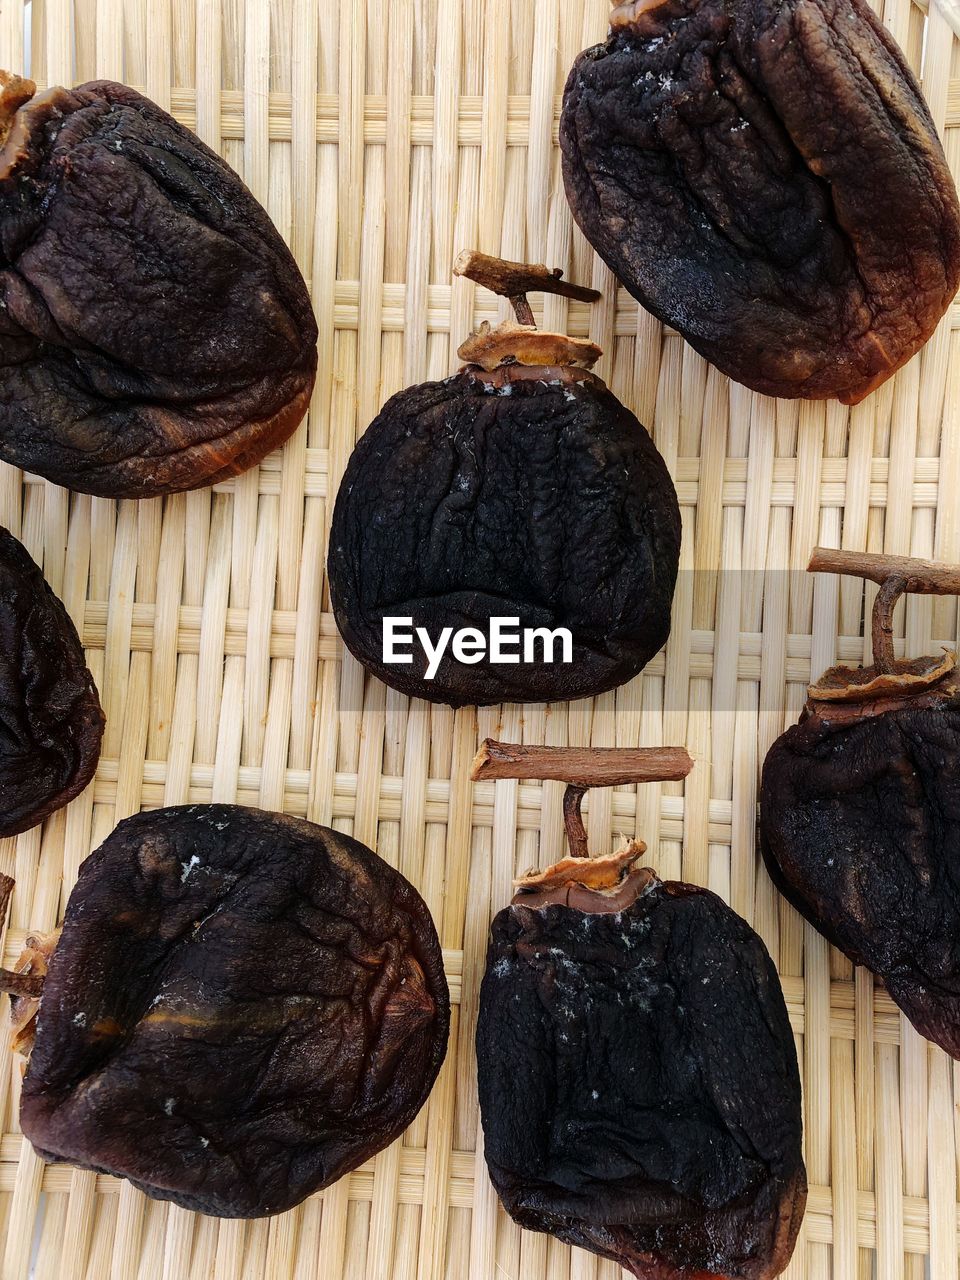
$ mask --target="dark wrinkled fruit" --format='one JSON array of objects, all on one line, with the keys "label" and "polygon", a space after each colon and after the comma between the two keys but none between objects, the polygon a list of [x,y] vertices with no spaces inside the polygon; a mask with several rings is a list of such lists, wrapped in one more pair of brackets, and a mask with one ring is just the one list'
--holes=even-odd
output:
[{"label": "dark wrinkled fruit", "polygon": [[[610,889],[571,882],[569,858],[546,874],[523,881],[513,903],[495,918],[481,994],[477,1041],[480,1099],[487,1164],[499,1196],[515,1221],[607,1257],[646,1280],[704,1280],[709,1276],[762,1280],[779,1274],[789,1261],[803,1213],[807,1188],[801,1154],[801,1097],[794,1044],[776,971],[762,943],[747,924],[711,892],[684,884],[660,881],[650,869],[632,870]],[[594,883],[600,883],[600,858],[584,864]],[[642,845],[615,856],[628,865]]]},{"label": "dark wrinkled fruit", "polygon": [[121,1175],[152,1196],[223,1217],[249,1217],[281,1212],[347,1172],[397,1137],[422,1107],[444,1057],[449,1019],[448,994],[436,932],[422,899],[400,874],[348,835],[291,818],[228,805],[199,805],[149,812],[126,820],[82,866],[45,982],[34,1046],[22,1089],[21,1128],[43,1157]]},{"label": "dark wrinkled fruit", "polygon": [[[951,663],[943,663],[932,685],[890,681],[862,701],[832,702],[810,697],[800,721],[775,742],[764,763],[761,794],[761,844],[770,875],[789,901],[847,956],[882,977],[889,992],[920,1033],[960,1059],[960,683]],[[936,671],[929,659],[897,664],[901,677]],[[842,673],[855,680],[869,676],[870,670]],[[843,668],[824,677],[837,683]]]},{"label": "dark wrinkled fruit", "polygon": [[[676,494],[665,464],[644,428],[595,376],[578,367],[539,368],[510,364],[488,373],[473,365],[447,380],[411,387],[390,399],[360,441],[347,466],[333,516],[329,562],[331,596],[338,628],[352,654],[386,683],[410,695],[458,706],[502,701],[555,700],[594,695],[633,678],[666,641],[679,556],[680,520]],[[513,665],[458,662],[448,648],[434,679],[426,679],[424,650],[414,642],[411,666],[383,663],[383,617],[408,616],[436,642],[443,628],[475,627],[487,635],[491,617],[518,618],[520,628],[569,628],[573,637],[573,662],[536,660]]]},{"label": "dark wrinkled fruit", "polygon": [[616,6],[608,42],[580,54],[567,81],[560,133],[566,189],[575,217],[591,243],[633,295],[724,372],[755,390],[773,395],[858,401],[899,368],[929,337],[960,283],[960,214],[954,185],[926,105],[898,46],[863,0],[642,0]]},{"label": "dark wrinkled fruit", "polygon": [[315,375],[317,330],[306,288],[293,259],[267,215],[229,166],[155,104],[128,87],[104,81],[38,94],[30,82],[6,76],[0,95],[0,458],[79,491],[110,496],[142,497],[210,485],[254,464],[291,434],[306,411]]},{"label": "dark wrinkled fruit", "polygon": [[65,609],[22,544],[5,529],[0,529],[0,837],[12,836],[31,827],[78,795],[92,779],[98,762],[104,721],[98,694],[76,630]]}]

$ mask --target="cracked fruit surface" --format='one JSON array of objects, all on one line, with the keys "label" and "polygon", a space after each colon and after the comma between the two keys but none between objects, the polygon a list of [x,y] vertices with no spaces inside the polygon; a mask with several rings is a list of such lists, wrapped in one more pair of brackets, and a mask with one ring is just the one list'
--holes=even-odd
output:
[{"label": "cracked fruit surface", "polygon": [[[926,660],[899,662],[880,690],[872,667],[858,673],[835,667],[813,690],[801,719],[773,744],[763,767],[760,803],[761,847],[773,881],[796,908],[848,958],[881,976],[891,996],[922,1035],[960,1059],[960,682],[953,665]],[[823,701],[821,689],[832,693],[841,684],[850,691],[851,701]],[[930,687],[916,688],[919,669],[941,677]],[[853,698],[862,683],[875,690],[859,701]]]},{"label": "cracked fruit surface", "polygon": [[72,489],[111,497],[148,497],[212,484],[252,466],[293,432],[306,411],[315,375],[317,330],[306,288],[292,256],[265,212],[228,165],[158,106],[129,87],[105,81],[35,93],[33,83],[4,74],[0,83],[0,458]]},{"label": "cracked fruit surface", "polygon": [[801,1153],[800,1082],[794,1043],[776,970],[757,934],[713,893],[686,884],[660,881],[649,867],[631,871],[615,887],[571,889],[566,859],[564,874],[522,880],[516,898],[495,917],[480,1001],[477,1052],[485,1153],[491,1178],[506,1209],[522,1227],[544,1231],[613,1260],[642,1280],[763,1280],[778,1275],[789,1262],[803,1214],[807,1187]]},{"label": "cracked fruit surface", "polygon": [[828,398],[856,404],[922,347],[952,300],[960,281],[960,218],[956,190],[926,104],[899,47],[863,0],[646,0],[616,6],[608,41],[579,55],[566,85],[560,133],[567,198],[584,233],[629,291],[723,372],[757,391],[780,397]]},{"label": "cracked fruit surface", "polygon": [[29,829],[77,796],[91,781],[98,763],[104,720],[98,693],[73,622],[23,545],[5,529],[0,528],[0,836],[7,837]]},{"label": "cracked fruit surface", "polygon": [[[595,376],[582,369],[506,365],[487,373],[473,365],[447,380],[410,387],[389,400],[360,441],[348,464],[333,513],[329,570],[333,610],[344,642],[362,664],[400,692],[455,706],[510,701],[547,701],[590,696],[631,680],[666,642],[679,555],[680,519],[676,494],[667,467],[644,428]],[[566,627],[572,635],[572,663],[543,662],[539,643],[533,660],[509,664],[457,662],[449,646],[433,679],[426,679],[427,658],[415,641],[408,666],[383,662],[383,618],[408,617],[436,643],[443,629],[476,628],[486,637],[492,617],[518,618],[520,629]]]},{"label": "cracked fruit surface", "polygon": [[445,1054],[449,1017],[448,993],[437,936],[425,904],[404,877],[351,837],[296,819],[230,805],[198,805],[144,813],[125,821],[82,866],[43,987],[36,1037],[22,1089],[21,1127],[41,1156],[123,1176],[149,1195],[219,1217],[251,1217],[282,1212],[359,1165],[394,1139],[423,1106]]}]

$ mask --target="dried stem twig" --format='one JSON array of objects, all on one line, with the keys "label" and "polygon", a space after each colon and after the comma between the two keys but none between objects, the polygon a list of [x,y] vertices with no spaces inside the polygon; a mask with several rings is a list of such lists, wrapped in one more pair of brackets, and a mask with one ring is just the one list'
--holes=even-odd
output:
[{"label": "dried stem twig", "polygon": [[504,778],[563,781],[585,789],[598,786],[615,786],[644,782],[681,780],[691,771],[694,763],[684,747],[623,748],[598,748],[531,746],[511,744],[486,738],[473,762],[471,774],[474,781]]},{"label": "dried stem twig", "polygon": [[585,858],[589,856],[589,847],[581,811],[582,801],[587,789],[580,786],[568,785],[565,790],[563,800],[563,815],[571,856]]},{"label": "dried stem twig", "polygon": [[875,666],[879,674],[892,674],[896,669],[893,641],[892,616],[898,600],[903,593],[942,595],[960,594],[960,567],[918,558],[855,552],[819,547],[815,547],[808,566],[809,572],[828,572],[865,578],[881,585],[874,603],[872,618],[872,647]]},{"label": "dried stem twig", "polygon": [[683,747],[645,748],[560,748],[502,743],[486,738],[474,760],[471,775],[473,781],[510,778],[563,781],[568,784],[563,803],[564,820],[571,854],[576,857],[588,857],[586,836],[581,814],[581,803],[586,790],[595,786],[614,786],[656,781],[674,781],[684,779],[693,767],[693,760]]},{"label": "dried stem twig", "polygon": [[597,302],[602,295],[596,290],[562,280],[562,270],[558,268],[551,270],[540,264],[527,264],[509,261],[474,251],[465,251],[458,256],[453,268],[454,274],[466,277],[499,295],[508,298],[521,325],[534,326],[534,318],[526,294],[531,291],[547,292],[585,302]]}]

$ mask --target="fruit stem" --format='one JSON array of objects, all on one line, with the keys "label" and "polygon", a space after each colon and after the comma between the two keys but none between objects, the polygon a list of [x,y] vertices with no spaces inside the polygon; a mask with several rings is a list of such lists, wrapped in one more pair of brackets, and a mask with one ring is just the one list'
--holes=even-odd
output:
[{"label": "fruit stem", "polygon": [[595,786],[614,786],[656,781],[676,781],[688,776],[694,762],[683,747],[644,748],[597,748],[526,746],[485,739],[473,763],[470,776],[474,781],[509,778],[562,781],[568,783],[563,802],[564,822],[572,857],[589,857],[586,834],[581,813],[582,798],[588,789]]},{"label": "fruit stem", "polygon": [[510,301],[519,324],[535,328],[534,316],[526,295],[530,291],[547,292],[585,302],[596,302],[602,297],[598,291],[562,280],[562,271],[559,267],[551,270],[540,264],[525,264],[502,259],[473,250],[461,252],[453,266],[454,274],[468,278]]},{"label": "fruit stem", "polygon": [[892,575],[884,580],[875,599],[872,614],[872,626],[871,643],[875,666],[880,674],[893,674],[896,668],[893,635],[893,613],[897,602],[905,589],[905,579],[898,575]]},{"label": "fruit stem", "polygon": [[571,856],[578,858],[589,857],[588,839],[582,817],[581,808],[582,801],[587,789],[580,786],[568,785],[565,790],[563,800],[563,817]]},{"label": "fruit stem", "polygon": [[[42,975],[14,971],[0,968],[0,992],[18,996],[28,996],[35,997],[41,994],[44,982]],[[5,920],[10,899],[16,882],[10,877],[0,873],[0,929]]]},{"label": "fruit stem", "polygon": [[892,619],[897,602],[903,593],[942,595],[960,594],[960,567],[924,559],[815,547],[808,566],[808,572],[827,572],[866,578],[880,585],[873,609],[871,642],[875,666],[879,674],[892,674],[896,672]]}]

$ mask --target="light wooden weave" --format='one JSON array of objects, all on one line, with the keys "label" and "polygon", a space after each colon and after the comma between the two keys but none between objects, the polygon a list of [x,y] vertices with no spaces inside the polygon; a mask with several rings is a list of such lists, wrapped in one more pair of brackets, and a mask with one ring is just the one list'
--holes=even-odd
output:
[{"label": "light wooden weave", "polygon": [[[18,880],[3,956],[9,965],[28,930],[54,925],[82,860],[121,818],[145,806],[216,799],[278,808],[350,831],[404,871],[424,893],[440,928],[454,1002],[450,1054],[429,1104],[402,1141],[302,1208],[270,1221],[221,1223],[147,1200],[124,1182],[41,1163],[17,1133],[18,1067],[1,1059],[0,1206],[4,1278],[172,1280],[615,1280],[616,1267],[514,1227],[496,1205],[479,1148],[472,1037],[489,917],[507,898],[512,874],[561,849],[560,784],[470,784],[467,769],[481,735],[558,744],[687,744],[699,763],[687,783],[591,794],[588,827],[597,850],[640,832],[664,872],[716,888],[761,931],[780,967],[803,1066],[809,1206],[791,1280],[958,1280],[959,1071],[915,1033],[868,975],[854,970],[777,897],[754,854],[756,778],[765,748],[800,709],[806,682],[837,657],[860,658],[863,591],[857,582],[813,581],[800,572],[815,542],[960,560],[960,334],[955,310],[919,358],[859,408],[770,401],[731,385],[626,297],[575,231],[560,188],[556,128],[562,82],[575,52],[605,33],[607,0],[40,0],[0,0],[0,63],[50,84],[110,76],[141,88],[226,155],[273,216],[308,278],[320,328],[320,372],[309,420],[282,452],[235,482],[165,501],[115,503],[77,495],[0,467],[0,521],[22,537],[78,623],[109,719],[96,784],[42,828],[0,843],[0,868]],[[588,703],[450,712],[389,693],[340,651],[322,575],[331,500],[353,443],[390,392],[453,371],[456,345],[476,319],[501,313],[497,301],[449,275],[455,253],[466,246],[559,266],[605,294],[596,309],[536,298],[537,314],[605,346],[599,373],[651,429],[678,482],[686,532],[671,642],[640,680]],[[941,1],[883,0],[883,17],[917,69],[955,170],[960,169],[960,61]],[[957,637],[956,602],[912,598],[897,618],[910,655]]]}]

